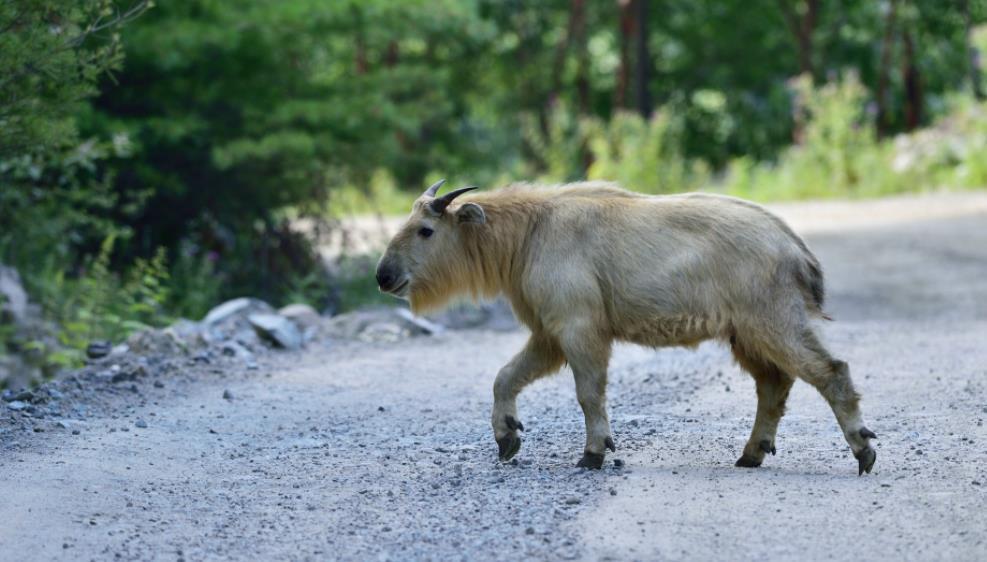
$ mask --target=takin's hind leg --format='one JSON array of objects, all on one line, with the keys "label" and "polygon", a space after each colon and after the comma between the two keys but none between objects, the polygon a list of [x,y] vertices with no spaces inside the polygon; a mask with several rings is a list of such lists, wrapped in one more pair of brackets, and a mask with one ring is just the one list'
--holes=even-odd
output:
[{"label": "takin's hind leg", "polygon": [[761,465],[766,453],[776,454],[775,440],[778,424],[785,411],[785,406],[794,378],[782,371],[774,364],[743,349],[740,344],[733,344],[732,350],[737,361],[743,369],[750,373],[755,380],[758,400],[756,417],[750,437],[740,458],[736,461],[735,466],[753,468]]},{"label": "takin's hind leg", "polygon": [[858,462],[858,474],[870,473],[876,459],[876,452],[870,444],[870,439],[876,438],[875,434],[864,425],[859,406],[860,397],[851,380],[847,363],[832,357],[819,341],[816,335],[810,327],[806,326],[796,335],[788,340],[784,346],[773,346],[769,353],[774,361],[786,371],[796,375],[815,387],[829,403],[841,428],[845,438]]},{"label": "takin's hind leg", "polygon": [[573,371],[578,402],[584,414],[586,430],[586,438],[583,457],[577,462],[577,467],[593,469],[600,469],[604,461],[606,448],[615,453],[615,446],[610,426],[606,403],[607,370],[611,349],[611,342],[597,334],[592,325],[587,325],[571,321],[560,338],[562,350]]}]

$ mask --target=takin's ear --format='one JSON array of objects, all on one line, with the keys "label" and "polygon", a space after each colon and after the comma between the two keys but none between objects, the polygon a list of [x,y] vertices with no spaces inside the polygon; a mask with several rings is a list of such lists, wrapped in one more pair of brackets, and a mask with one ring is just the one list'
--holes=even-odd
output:
[{"label": "takin's ear", "polygon": [[460,206],[456,213],[457,220],[459,224],[467,223],[479,225],[485,223],[486,217],[482,207],[476,203],[468,202]]}]

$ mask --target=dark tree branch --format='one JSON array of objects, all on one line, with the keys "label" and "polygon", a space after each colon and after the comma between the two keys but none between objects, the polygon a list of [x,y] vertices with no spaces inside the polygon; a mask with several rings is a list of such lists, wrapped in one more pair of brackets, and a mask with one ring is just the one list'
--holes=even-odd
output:
[{"label": "dark tree branch", "polygon": [[647,24],[648,10],[648,0],[634,0],[636,7],[637,61],[636,59],[637,75],[636,85],[637,95],[637,107],[642,116],[650,118],[653,108],[650,87],[650,82],[652,67],[652,63],[648,41],[649,37]]},{"label": "dark tree branch", "polygon": [[888,13],[885,20],[885,29],[881,45],[881,54],[878,81],[876,91],[876,100],[878,108],[877,123],[878,136],[884,136],[890,127],[890,114],[888,106],[888,89],[890,80],[889,76],[891,63],[891,54],[893,45],[894,29],[896,22],[897,0],[890,0]]},{"label": "dark tree branch", "polygon": [[147,10],[150,4],[150,0],[140,0],[122,14],[118,12],[113,19],[103,22],[102,15],[79,34],[69,39],[59,48],[50,53],[39,53],[39,58],[25,62],[19,70],[11,73],[0,81],[0,89],[25,76],[41,72],[45,66],[41,62],[44,57],[55,55],[78,48],[88,38],[101,31],[118,26],[133,20]]}]

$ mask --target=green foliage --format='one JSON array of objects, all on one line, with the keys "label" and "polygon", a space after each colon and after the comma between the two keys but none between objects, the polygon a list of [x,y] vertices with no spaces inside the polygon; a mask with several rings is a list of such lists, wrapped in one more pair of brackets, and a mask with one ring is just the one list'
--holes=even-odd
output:
[{"label": "green foliage", "polygon": [[987,105],[962,95],[950,103],[951,110],[931,127],[879,141],[865,110],[868,93],[854,74],[850,72],[842,80],[814,87],[806,80],[797,81],[796,87],[804,114],[802,142],[786,150],[776,163],[759,163],[746,157],[732,161],[721,185],[713,186],[735,195],[762,200],[844,197],[871,197],[904,192],[952,188],[975,188],[987,185]]},{"label": "green foliage", "polygon": [[624,112],[616,114],[608,123],[597,121],[590,124],[589,146],[594,160],[588,171],[588,178],[615,181],[627,188],[646,193],[669,193],[698,189],[709,176],[700,162],[690,163],[682,153],[682,132],[683,120],[674,118],[675,112],[670,107],[654,113],[653,118],[646,120],[636,114]]},{"label": "green foliage", "polygon": [[220,301],[221,288],[225,279],[215,268],[216,253],[204,252],[188,239],[180,243],[169,270],[168,295],[165,308],[172,316],[196,319],[201,318]]},{"label": "green foliage", "polygon": [[[62,326],[69,355],[58,360],[72,364],[88,338],[120,339],[138,326],[157,325],[173,316],[199,317],[220,299],[248,294],[279,303],[297,299],[322,308],[338,297],[345,307],[373,300],[372,261],[343,261],[331,288],[312,238],[297,227],[354,213],[404,214],[423,186],[437,179],[489,187],[515,180],[613,180],[645,193],[667,193],[704,187],[761,199],[875,195],[927,188],[983,186],[987,181],[987,120],[975,61],[970,49],[987,50],[987,1],[914,0],[887,2],[825,2],[810,0],[655,1],[643,22],[625,2],[461,0],[281,0],[189,0],[157,6],[141,0],[17,0],[0,3],[0,260],[19,269],[30,292]],[[637,38],[651,50],[650,59],[636,65]],[[655,101],[638,109],[637,91]]]},{"label": "green foliage", "polygon": [[78,103],[96,93],[96,79],[106,70],[119,67],[121,60],[119,36],[111,31],[120,24],[145,10],[146,2],[136,2],[121,14],[112,0],[24,0],[0,3],[0,120],[0,157],[15,154],[41,154],[73,145],[77,138],[74,118]]},{"label": "green foliage", "polygon": [[793,87],[801,130],[801,142],[788,149],[781,157],[777,166],[761,165],[767,172],[752,168],[749,160],[741,160],[731,167],[733,185],[728,190],[759,199],[824,197],[830,194],[857,195],[872,187],[869,181],[880,152],[872,124],[867,119],[864,112],[867,92],[855,74],[849,73],[841,80],[814,87],[809,77],[803,75],[793,83]]},{"label": "green foliage", "polygon": [[333,277],[334,300],[337,304],[338,312],[345,312],[366,306],[379,305],[393,305],[395,301],[394,297],[382,293],[376,289],[375,271],[376,267],[376,256],[343,256],[337,261]]},{"label": "green foliage", "polygon": [[169,297],[169,274],[164,249],[159,250],[151,259],[137,259],[132,267],[122,275],[114,273],[109,266],[116,238],[111,236],[104,240],[98,253],[85,264],[84,273],[76,279],[69,279],[60,274],[42,278],[46,281],[38,293],[50,318],[56,321],[60,329],[58,339],[61,349],[41,350],[47,357],[47,361],[67,368],[81,364],[87,344],[95,340],[121,341],[133,332],[146,328],[166,325],[171,319],[164,309]]},{"label": "green foliage", "polygon": [[531,172],[543,181],[554,182],[567,182],[581,179],[584,174],[584,161],[587,137],[585,123],[579,121],[579,117],[571,112],[565,104],[559,103],[547,114],[547,126],[543,132],[536,116],[531,114],[523,116],[523,132],[526,143],[534,158],[534,162],[541,170]]}]

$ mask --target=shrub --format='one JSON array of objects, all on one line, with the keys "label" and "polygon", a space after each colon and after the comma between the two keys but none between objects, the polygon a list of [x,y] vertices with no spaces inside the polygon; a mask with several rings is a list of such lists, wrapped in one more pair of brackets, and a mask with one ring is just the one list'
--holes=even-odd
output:
[{"label": "shrub", "polygon": [[646,193],[670,193],[695,189],[702,185],[708,176],[705,167],[698,161],[690,162],[682,155],[682,121],[673,117],[673,111],[662,109],[646,120],[637,114],[624,112],[618,113],[607,123],[593,120],[586,123],[588,143],[593,162],[587,173],[588,179],[615,181],[627,188]]}]

